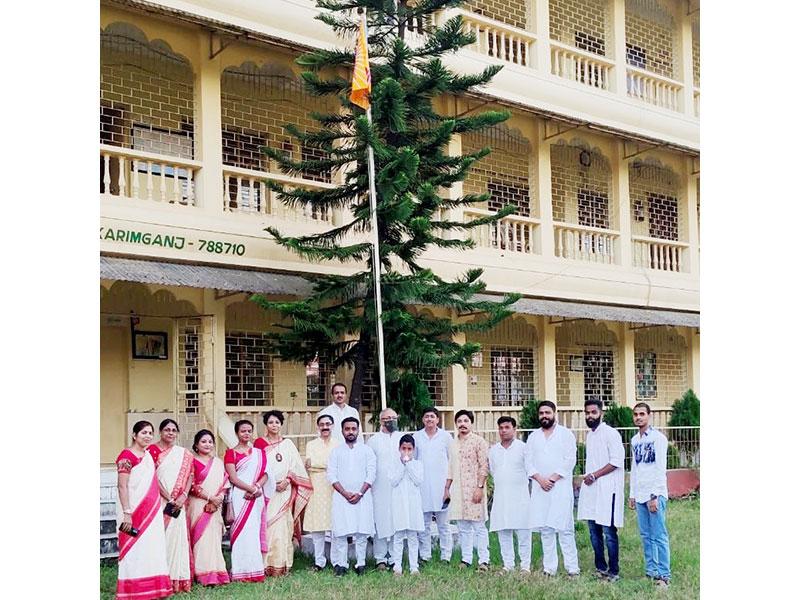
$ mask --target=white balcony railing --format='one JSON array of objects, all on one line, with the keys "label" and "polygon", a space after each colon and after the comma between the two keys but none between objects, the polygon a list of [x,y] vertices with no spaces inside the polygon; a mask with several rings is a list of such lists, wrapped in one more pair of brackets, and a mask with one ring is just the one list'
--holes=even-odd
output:
[{"label": "white balcony railing", "polygon": [[179,205],[192,206],[196,205],[196,193],[195,188],[196,174],[202,165],[197,161],[106,145],[100,145],[101,172],[101,195],[116,196],[137,200],[145,200]]},{"label": "white balcony railing", "polygon": [[580,83],[590,87],[610,91],[611,71],[615,63],[595,54],[563,44],[551,39],[549,42],[551,51],[551,73],[557,77]]},{"label": "white balcony railing", "polygon": [[309,189],[330,189],[335,187],[333,184],[248,169],[226,166],[223,170],[223,211],[228,212],[246,213],[276,216],[283,220],[331,223],[331,215],[327,209],[313,208],[308,205],[294,209],[289,208],[277,199],[276,194],[267,188],[266,180],[271,180],[284,184],[289,187],[299,187]]},{"label": "white balcony railing", "polygon": [[633,252],[633,266],[673,272],[684,272],[686,263],[684,255],[690,244],[683,242],[666,240],[641,236],[632,236]]},{"label": "white balcony railing", "polygon": [[614,246],[619,235],[617,231],[585,226],[563,223],[554,223],[555,247],[555,253],[557,257],[598,263],[615,264]]},{"label": "white balcony railing", "polygon": [[[510,215],[492,223],[474,228],[468,231],[470,237],[478,247],[528,254],[535,254],[534,233],[539,224],[539,220],[534,218]],[[494,214],[492,211],[474,208],[464,210],[464,222],[470,222]]]},{"label": "white balcony railing", "polygon": [[627,92],[628,96],[659,107],[674,111],[680,111],[680,98],[683,84],[677,81],[635,67],[627,66]]},{"label": "white balcony railing", "polygon": [[440,12],[435,16],[435,25],[440,26],[447,20],[458,14],[462,16],[464,23],[463,29],[464,33],[474,33],[477,39],[475,43],[467,47],[470,50],[506,62],[526,67],[533,67],[532,48],[537,36],[530,32],[487,17],[459,9]]}]

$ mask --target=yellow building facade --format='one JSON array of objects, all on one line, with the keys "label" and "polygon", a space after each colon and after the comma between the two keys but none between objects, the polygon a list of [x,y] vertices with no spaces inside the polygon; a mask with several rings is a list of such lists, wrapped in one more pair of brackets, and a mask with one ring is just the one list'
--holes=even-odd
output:
[{"label": "yellow building facade", "polygon": [[[493,150],[451,194],[490,192],[490,201],[451,216],[469,221],[513,203],[517,213],[472,233],[476,248],[459,254],[433,249],[421,261],[444,277],[454,277],[472,265],[484,268],[488,294],[522,293],[515,314],[489,333],[469,338],[483,346],[470,365],[430,376],[430,393],[451,427],[453,411],[466,407],[476,411],[479,429],[492,429],[499,414],[517,414],[530,398],[555,400],[565,425],[580,426],[584,399],[591,397],[628,405],[644,399],[657,409],[656,424],[665,425],[671,403],[690,387],[699,392],[699,5],[675,0],[470,0],[459,11],[478,42],[448,60],[449,66],[466,74],[498,62],[506,66],[480,97],[446,99],[439,110],[451,114],[497,106],[512,110],[512,119],[481,134],[454,138],[452,154],[490,145]],[[297,158],[314,156],[282,131],[285,123],[312,128],[308,112],[330,108],[304,93],[294,59],[307,48],[343,44],[318,20],[311,0],[102,1],[101,6],[99,135],[100,140],[101,463],[112,464],[136,419],[177,418],[185,446],[201,426],[217,431],[222,445],[233,442],[232,421],[275,407],[287,412],[286,434],[312,434],[316,411],[329,402],[327,389],[333,381],[350,382],[351,373],[321,364],[284,364],[268,351],[264,335],[276,320],[247,299],[253,291],[288,300],[308,292],[304,273],[347,273],[347,266],[303,262],[268,240],[263,228],[274,225],[287,234],[309,234],[345,222],[347,213],[285,208],[265,185],[267,179],[310,188],[336,186],[337,179],[311,172],[301,177],[284,176],[257,149],[266,145],[289,151]],[[374,381],[367,382],[364,417],[380,405]]]}]

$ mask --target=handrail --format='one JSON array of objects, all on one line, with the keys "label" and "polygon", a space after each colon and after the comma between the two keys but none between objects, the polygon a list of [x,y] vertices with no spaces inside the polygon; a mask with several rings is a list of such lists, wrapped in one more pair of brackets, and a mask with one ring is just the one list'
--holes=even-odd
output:
[{"label": "handrail", "polygon": [[689,248],[690,243],[677,240],[670,240],[662,238],[655,238],[646,236],[632,235],[631,238],[633,241],[637,241],[651,243],[679,246],[685,248]]},{"label": "handrail", "polygon": [[674,87],[683,88],[684,84],[681,82],[659,74],[641,68],[626,64],[626,71],[645,77],[656,80]]},{"label": "handrail", "polygon": [[104,144],[100,144],[100,149],[101,153],[115,154],[147,162],[170,163],[168,164],[197,169],[202,167],[202,163],[196,160],[183,158],[171,155],[161,154],[143,151]]},{"label": "handrail", "polygon": [[568,44],[551,39],[549,41],[550,46],[556,48],[573,53],[607,67],[615,67],[617,62],[602,55],[595,54]]},{"label": "handrail", "polygon": [[472,21],[496,29],[503,30],[507,33],[529,39],[529,41],[534,41],[538,39],[537,34],[528,30],[519,28],[495,19],[466,10],[462,8],[458,8],[445,11],[441,20],[437,19],[437,25],[459,14],[466,20]]},{"label": "handrail", "polygon": [[323,182],[299,177],[288,176],[284,174],[238,167],[223,165],[223,172],[229,173],[255,179],[266,179],[289,185],[294,185],[300,187],[308,187],[322,189],[333,189],[337,187],[334,183]]},{"label": "handrail", "polygon": [[[505,216],[500,220],[510,219],[531,224],[538,225],[541,223],[540,219],[533,217],[522,216],[522,215],[511,214]],[[469,207],[464,209],[464,213],[470,213],[482,216],[492,216],[497,214],[497,212],[485,209]]]},{"label": "handrail", "polygon": [[583,231],[592,233],[609,234],[607,235],[619,236],[621,233],[617,230],[569,223],[558,221],[554,221],[554,226],[577,231]]}]

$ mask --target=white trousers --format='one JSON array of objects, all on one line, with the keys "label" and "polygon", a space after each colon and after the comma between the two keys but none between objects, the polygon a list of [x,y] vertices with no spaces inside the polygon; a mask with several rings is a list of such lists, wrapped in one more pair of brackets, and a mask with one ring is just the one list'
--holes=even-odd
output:
[{"label": "white trousers", "polygon": [[[348,568],[348,549],[347,536],[332,537],[331,554],[331,561],[333,565]],[[357,533],[352,536],[355,542],[356,558],[356,567],[365,566],[366,562],[366,554],[368,535]]]},{"label": "white trousers", "polygon": [[419,533],[419,555],[422,560],[430,560],[432,555],[432,538],[430,530],[432,521],[435,515],[439,539],[440,555],[441,560],[450,562],[452,550],[452,537],[450,529],[450,523],[447,517],[448,510],[436,512],[424,512],[425,531]]},{"label": "white trousers", "polygon": [[378,538],[377,535],[373,537],[373,555],[377,563],[384,563],[393,564],[392,537],[384,538]]},{"label": "white trousers", "polygon": [[419,532],[410,530],[402,530],[395,533],[392,539],[392,559],[394,572],[401,573],[403,561],[404,543],[407,539],[409,566],[411,572],[417,572],[419,569],[419,551],[418,536]]},{"label": "white trousers", "polygon": [[479,564],[489,564],[489,537],[485,522],[482,521],[456,520],[459,532],[462,561],[471,565],[473,561],[473,548],[477,549]]},{"label": "white trousers", "polygon": [[325,542],[326,532],[320,531],[318,532],[311,532],[311,537],[313,542],[315,563],[318,567],[324,568],[326,564],[325,547]]},{"label": "white trousers", "polygon": [[506,570],[513,570],[515,567],[515,552],[513,538],[514,531],[516,532],[517,542],[520,561],[520,569],[529,571],[531,563],[531,541],[532,537],[530,529],[505,529],[497,531],[503,565]]},{"label": "white trousers", "polygon": [[564,566],[567,572],[571,574],[575,574],[580,572],[574,530],[562,531],[557,531],[552,528],[541,528],[541,537],[543,552],[543,570],[549,573],[555,574],[558,568],[558,557],[556,545],[556,535],[558,535],[558,540],[563,558]]}]

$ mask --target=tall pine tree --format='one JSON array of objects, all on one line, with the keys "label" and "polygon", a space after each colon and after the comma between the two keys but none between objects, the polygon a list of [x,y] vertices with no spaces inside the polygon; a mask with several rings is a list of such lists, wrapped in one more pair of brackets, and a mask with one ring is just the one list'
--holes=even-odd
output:
[{"label": "tall pine tree", "polygon": [[[292,208],[307,207],[330,214],[335,209],[350,209],[351,219],[325,232],[301,237],[285,237],[274,227],[266,231],[280,245],[310,261],[351,263],[360,269],[350,276],[328,275],[313,277],[313,294],[294,302],[275,302],[258,295],[252,298],[264,308],[281,314],[281,328],[270,340],[282,360],[308,363],[316,357],[331,368],[346,364],[354,369],[349,403],[359,409],[365,381],[376,363],[376,336],[367,162],[367,145],[374,148],[388,403],[399,412],[401,425],[418,424],[420,409],[432,401],[423,379],[454,364],[464,365],[480,348],[479,343],[454,343],[456,333],[487,331],[511,313],[508,307],[519,298],[510,294],[497,303],[474,298],[485,289],[481,269],[471,268],[455,281],[446,281],[418,263],[427,248],[436,247],[457,251],[474,247],[466,232],[493,222],[513,212],[511,205],[486,218],[465,222],[447,219],[451,209],[487,201],[488,194],[447,197],[452,184],[464,180],[471,165],[489,153],[489,148],[455,157],[447,155],[448,144],[453,134],[469,134],[498,124],[509,118],[508,112],[490,111],[468,116],[447,116],[436,112],[433,101],[444,96],[457,96],[488,83],[502,67],[494,65],[475,75],[458,75],[445,68],[441,57],[474,42],[474,35],[462,33],[462,18],[457,16],[434,28],[431,17],[436,11],[461,4],[463,0],[318,0],[319,18],[348,40],[354,41],[364,9],[368,19],[372,120],[370,125],[363,110],[349,101],[354,54],[352,50],[318,50],[301,56],[296,62],[307,70],[302,75],[307,91],[316,96],[336,96],[343,110],[329,114],[312,113],[320,128],[312,132],[285,125],[286,132],[325,158],[298,161],[276,148],[264,149],[287,175],[313,172],[343,173],[343,183],[334,189],[313,190],[269,184],[283,203]],[[407,41],[409,30],[424,34],[423,42],[410,46]],[[444,307],[448,316],[433,316],[423,307]]]}]

